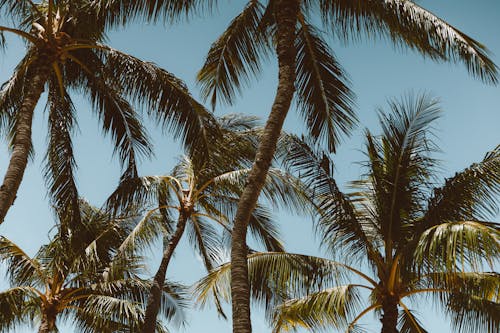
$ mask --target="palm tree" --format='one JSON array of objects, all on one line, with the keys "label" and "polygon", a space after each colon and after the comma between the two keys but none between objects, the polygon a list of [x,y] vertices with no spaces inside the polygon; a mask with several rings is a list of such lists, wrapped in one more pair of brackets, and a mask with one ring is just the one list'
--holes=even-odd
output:
[{"label": "palm tree", "polygon": [[83,0],[45,1],[37,4],[30,0],[8,0],[0,2],[0,12],[7,11],[14,23],[15,28],[0,25],[0,33],[12,33],[24,39],[28,45],[26,53],[15,69],[10,79],[4,83],[0,92],[0,130],[8,135],[12,155],[0,191],[0,223],[2,223],[16,196],[31,150],[31,129],[34,110],[46,86],[48,93],[49,146],[47,153],[46,177],[54,205],[75,215],[72,220],[78,222],[78,194],[74,178],[74,161],[71,134],[76,124],[75,108],[70,95],[71,91],[81,93],[89,98],[105,132],[112,137],[114,146],[124,170],[122,177],[133,177],[137,175],[136,159],[141,156],[151,156],[151,146],[139,117],[132,104],[142,107],[163,126],[182,139],[187,146],[204,145],[204,125],[211,120],[211,114],[192,98],[183,82],[170,73],[149,62],[145,62],[104,45],[108,22],[100,17],[89,1]]},{"label": "palm tree", "polygon": [[488,57],[484,46],[411,1],[395,0],[386,1],[378,0],[321,0],[317,1],[285,0],[269,0],[265,6],[259,0],[250,0],[245,8],[231,23],[228,28],[211,47],[205,63],[198,76],[204,96],[211,99],[214,107],[218,99],[231,103],[237,93],[241,91],[248,79],[260,71],[261,60],[273,46],[278,59],[278,85],[276,94],[248,182],[241,196],[234,224],[231,249],[232,271],[232,286],[233,332],[251,333],[247,263],[246,231],[251,213],[256,204],[277,145],[278,137],[296,91],[297,103],[312,137],[326,143],[330,151],[334,151],[341,134],[348,134],[357,120],[352,110],[352,94],[347,84],[344,72],[319,31],[312,23],[311,13],[320,12],[319,17],[330,32],[344,40],[353,39],[363,36],[387,36],[396,45],[409,47],[432,59],[450,61],[463,61],[472,74],[488,82],[496,83],[497,68]]},{"label": "palm tree", "polygon": [[[291,167],[300,170],[314,194],[314,200],[320,212],[319,225],[323,241],[337,260],[282,253],[257,253],[249,256],[250,280],[257,297],[264,299],[271,307],[278,304],[273,317],[274,330],[279,333],[300,326],[316,330],[330,326],[348,332],[358,332],[357,321],[372,310],[379,314],[383,333],[421,333],[426,332],[416,315],[408,306],[407,299],[417,303],[425,295],[431,296],[450,318],[456,332],[497,332],[500,327],[499,308],[500,274],[491,268],[500,257],[500,224],[488,221],[488,217],[498,211],[496,199],[500,193],[500,145],[481,160],[445,181],[441,187],[434,187],[436,160],[429,155],[435,147],[431,141],[429,127],[440,114],[435,100],[424,97],[390,102],[391,113],[380,113],[380,120],[383,133],[378,137],[366,131],[367,174],[361,179],[352,183],[354,191],[350,193],[341,192],[332,177],[331,163],[325,153],[319,154],[307,144],[298,140],[290,155]],[[211,272],[198,286],[198,296],[205,302],[212,291],[229,290],[227,283],[231,266],[227,264]],[[482,271],[486,263],[492,271]],[[366,302],[361,301],[361,296],[367,296]],[[263,293],[269,290],[273,290],[275,294]]]},{"label": "palm tree", "polygon": [[[156,207],[148,211],[142,222],[129,237],[130,241],[122,250],[132,249],[144,242],[152,242],[151,231],[159,227],[154,225],[159,221],[149,219],[159,210],[163,218],[164,229],[168,229],[168,239],[165,243],[162,259],[154,278],[154,283],[149,294],[143,332],[155,332],[156,319],[160,306],[160,297],[169,263],[183,235],[187,231],[191,242],[202,259],[207,271],[211,270],[221,253],[221,234],[216,227],[222,230],[223,238],[230,239],[231,223],[248,171],[255,154],[259,132],[255,118],[236,115],[228,115],[219,119],[219,128],[223,131],[222,140],[213,140],[208,158],[196,153],[184,156],[174,168],[170,175],[133,178],[123,182],[108,200],[113,211],[132,205],[141,207],[152,200]],[[274,203],[304,209],[307,203],[305,197],[301,195],[304,191],[299,181],[290,175],[278,169],[272,168],[265,186],[265,193]],[[261,241],[268,251],[284,251],[269,211],[263,206],[259,205],[252,215],[250,222],[251,231],[257,240]],[[176,217],[177,223],[168,222]],[[220,306],[218,311],[224,315]]]},{"label": "palm tree", "polygon": [[[16,244],[4,237],[0,237],[0,259],[5,262],[12,287],[0,293],[0,332],[15,329],[18,325],[40,321],[39,332],[57,332],[57,320],[71,320],[79,332],[136,332],[143,326],[144,310],[140,305],[147,295],[152,282],[143,280],[137,277],[142,267],[138,256],[114,256],[117,250],[135,226],[137,219],[133,217],[121,217],[111,221],[109,216],[80,200],[82,221],[65,236],[59,222],[57,226],[58,233],[32,257],[27,254]],[[170,284],[164,287],[162,294],[162,308],[170,319],[182,320],[182,310],[184,306],[183,293],[179,286]],[[160,323],[158,332],[165,332],[163,327]]]}]

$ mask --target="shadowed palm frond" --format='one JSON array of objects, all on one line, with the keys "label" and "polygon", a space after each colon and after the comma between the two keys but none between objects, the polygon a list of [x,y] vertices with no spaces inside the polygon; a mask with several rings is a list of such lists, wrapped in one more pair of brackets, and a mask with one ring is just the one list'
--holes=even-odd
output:
[{"label": "shadowed palm frond", "polygon": [[443,60],[464,63],[471,74],[478,77],[486,82],[494,83],[498,81],[497,76],[498,68],[488,57],[488,51],[486,47],[460,31],[412,1],[398,0],[321,0],[320,5],[322,14],[325,24],[333,29],[335,35],[343,40],[356,39],[363,35],[388,37],[396,46],[408,47],[417,51],[424,55],[436,60]]},{"label": "shadowed palm frond", "polygon": [[487,219],[497,214],[498,210],[498,204],[497,200],[500,193],[500,155],[500,146],[498,146],[487,154],[481,162],[472,164],[471,166],[447,179],[442,187],[436,188],[428,202],[428,208],[422,224],[422,228],[428,228],[445,221],[476,220],[480,220]]},{"label": "shadowed palm frond", "polygon": [[[73,103],[64,88],[60,87],[55,79],[49,82],[48,108],[49,106],[49,143],[46,155],[45,177],[49,190],[49,194],[57,212],[63,229],[65,234],[68,228],[80,224],[81,222],[79,199],[74,170],[76,168],[73,150],[71,135],[76,123],[74,116],[75,110]],[[64,96],[60,94],[61,88],[64,92]]]},{"label": "shadowed palm frond", "polygon": [[211,46],[204,65],[198,74],[198,80],[201,86],[202,96],[206,99],[210,99],[211,104],[214,109],[218,101],[232,104],[236,94],[240,92],[248,82],[250,78],[260,73],[260,66],[261,58],[266,56],[269,47],[267,38],[263,32],[260,23],[264,8],[258,0],[250,0],[244,9],[230,24],[226,30]]},{"label": "shadowed palm frond", "polygon": [[428,333],[428,331],[424,329],[417,317],[415,312],[409,309],[405,308],[400,312],[398,320],[398,329],[400,333]]},{"label": "shadowed palm frond", "polygon": [[297,34],[296,46],[297,50],[297,95],[300,112],[306,121],[310,136],[327,144],[329,151],[334,152],[341,139],[341,135],[348,135],[358,121],[353,111],[354,95],[348,85],[346,75],[327,44],[323,41],[318,31],[303,19],[299,19],[300,28]]},{"label": "shadowed palm frond", "polygon": [[4,237],[0,237],[0,260],[6,263],[8,276],[12,285],[23,285],[27,283],[33,283],[37,285],[44,282],[45,274],[39,262],[35,259],[27,255],[23,250],[10,240]]},{"label": "shadowed palm frond", "polygon": [[208,152],[211,143],[210,138],[217,137],[219,128],[213,115],[194,99],[190,94],[184,82],[179,79],[172,74],[150,62],[145,62],[129,55],[107,47],[103,54],[104,61],[107,67],[115,76],[123,90],[124,96],[128,96],[136,103],[145,107],[150,115],[156,118],[163,128],[172,132],[176,138],[180,138],[183,143],[190,151],[201,150]]}]

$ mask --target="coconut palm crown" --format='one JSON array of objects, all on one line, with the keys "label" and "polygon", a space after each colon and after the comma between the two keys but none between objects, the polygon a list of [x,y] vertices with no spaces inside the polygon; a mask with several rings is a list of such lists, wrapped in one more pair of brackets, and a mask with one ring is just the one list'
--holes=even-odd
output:
[{"label": "coconut palm crown", "polygon": [[[483,160],[448,178],[442,186],[436,187],[436,160],[431,157],[434,148],[430,126],[440,113],[436,101],[427,96],[390,101],[390,113],[380,113],[382,135],[376,136],[366,130],[366,174],[362,179],[352,183],[353,192],[342,193],[332,177],[332,164],[326,153],[318,153],[303,141],[295,139],[295,147],[289,156],[290,166],[300,171],[303,177],[308,179],[319,213],[318,229],[323,240],[337,261],[295,254],[279,253],[255,253],[248,257],[251,287],[256,297],[265,300],[272,315],[275,332],[286,331],[300,326],[316,330],[332,327],[349,332],[360,332],[359,319],[373,311],[377,313],[382,324],[382,333],[420,333],[427,332],[417,314],[409,306],[428,302],[429,296],[451,320],[455,332],[497,332],[500,327],[500,274],[493,269],[500,257],[500,224],[488,220],[498,212],[497,200],[500,193],[500,146],[488,153]],[[227,264],[215,270],[198,284],[197,291],[201,301],[205,301],[215,290],[225,290],[222,297],[228,297],[228,277],[231,266]]]},{"label": "coconut palm crown", "polygon": [[[83,0],[60,1],[52,0],[35,3],[30,0],[0,0],[0,15],[11,20],[14,27],[0,25],[3,42],[5,33],[21,37],[26,43],[26,53],[14,70],[10,79],[2,85],[0,92],[0,130],[8,139],[11,150],[11,158],[0,191],[0,224],[4,219],[8,210],[13,203],[32,149],[31,130],[35,107],[39,101],[43,91],[47,90],[48,128],[48,145],[45,174],[53,204],[60,209],[65,209],[75,215],[71,220],[78,223],[78,194],[74,174],[75,162],[72,143],[72,133],[77,126],[76,110],[71,97],[74,93],[81,94],[91,102],[91,109],[96,112],[104,132],[112,137],[114,148],[123,167],[123,177],[133,177],[137,175],[137,158],[152,156],[151,146],[136,108],[143,110],[176,136],[181,138],[186,146],[193,147],[204,142],[204,124],[212,119],[210,113],[192,98],[183,82],[170,73],[150,62],[145,62],[105,45],[107,22],[99,17],[91,2]],[[2,42],[3,47],[9,46]]]},{"label": "coconut palm crown", "polygon": [[[161,263],[154,278],[155,286],[149,295],[144,332],[154,332],[154,325],[159,306],[158,297],[164,281],[170,261],[182,237],[186,232],[195,250],[202,259],[208,272],[213,268],[223,254],[224,240],[230,240],[232,221],[237,206],[238,198],[243,187],[255,154],[261,128],[257,126],[257,118],[232,114],[219,118],[218,122],[224,136],[219,140],[211,140],[210,154],[208,158],[196,153],[183,156],[170,174],[162,176],[148,176],[128,179],[121,184],[108,200],[110,207],[115,211],[132,205],[152,208],[147,213],[143,221],[130,237],[129,249],[154,240],[147,236],[158,222],[147,218],[159,212],[159,216],[163,218],[167,234]],[[290,174],[276,168],[271,168],[264,190],[268,200],[277,206],[293,208],[297,211],[305,211],[308,205],[302,183]],[[250,229],[256,240],[262,243],[267,251],[284,251],[277,229],[273,222],[270,211],[260,203],[250,220]],[[224,316],[221,306],[218,311]]]},{"label": "coconut palm crown", "polygon": [[[0,258],[6,265],[11,288],[0,292],[0,332],[11,332],[21,325],[40,323],[38,333],[58,332],[58,323],[70,321],[77,332],[138,332],[142,327],[144,319],[144,310],[142,306],[152,282],[137,277],[142,270],[141,258],[132,254],[125,257],[116,254],[137,222],[137,216],[124,216],[111,220],[109,215],[92,207],[80,199],[82,222],[65,235],[61,232],[68,229],[60,227],[60,223],[56,226],[57,232],[47,245],[42,246],[35,256],[30,256],[17,245],[5,237],[0,237]],[[167,318],[179,324],[183,321],[183,309],[186,305],[184,288],[168,282],[163,289],[161,307]],[[157,332],[166,332],[165,327],[159,322]]]}]

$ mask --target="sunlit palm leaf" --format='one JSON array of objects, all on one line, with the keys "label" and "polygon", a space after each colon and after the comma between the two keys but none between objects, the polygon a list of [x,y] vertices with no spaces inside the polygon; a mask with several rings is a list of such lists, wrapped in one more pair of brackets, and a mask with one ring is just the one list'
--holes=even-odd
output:
[{"label": "sunlit palm leaf", "polygon": [[354,316],[361,306],[359,291],[356,285],[346,285],[325,289],[321,291],[312,293],[302,298],[294,299],[289,300],[278,306],[274,317],[273,330],[275,332],[287,331],[294,327],[319,328],[329,326],[339,328],[347,328],[349,322]]}]

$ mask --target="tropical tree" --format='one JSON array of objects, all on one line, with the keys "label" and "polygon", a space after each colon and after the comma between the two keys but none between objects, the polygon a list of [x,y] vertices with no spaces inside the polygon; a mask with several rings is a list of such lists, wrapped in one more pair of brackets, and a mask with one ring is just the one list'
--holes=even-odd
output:
[{"label": "tropical tree", "polygon": [[298,108],[304,118],[311,136],[317,140],[326,142],[330,151],[334,151],[341,135],[349,133],[356,121],[352,108],[352,95],[342,68],[320,32],[312,22],[314,13],[319,13],[318,17],[329,31],[342,40],[356,39],[362,36],[372,37],[387,36],[396,46],[405,46],[433,59],[464,62],[471,73],[488,82],[496,83],[497,68],[488,57],[484,46],[418,5],[411,1],[320,0],[316,1],[286,0],[269,0],[266,5],[257,0],[250,0],[244,9],[230,24],[228,28],[211,47],[205,63],[198,76],[204,96],[211,99],[213,106],[219,100],[231,103],[252,76],[260,71],[262,60],[273,47],[278,59],[278,85],[276,94],[248,182],[242,194],[235,218],[231,247],[232,273],[233,332],[251,333],[248,276],[246,258],[247,253],[246,236],[248,222],[259,196],[277,145],[279,134],[295,94]]},{"label": "tropical tree", "polygon": [[0,223],[3,221],[16,196],[32,149],[31,130],[34,111],[43,91],[47,88],[49,145],[46,157],[47,164],[45,173],[54,205],[75,215],[71,221],[78,222],[78,193],[74,177],[75,160],[73,153],[71,134],[76,125],[76,111],[69,92],[80,93],[89,98],[105,133],[112,137],[113,144],[124,170],[122,177],[133,177],[137,175],[136,159],[141,156],[151,156],[151,146],[138,114],[132,105],[142,107],[163,126],[171,131],[189,147],[204,143],[204,124],[211,119],[210,113],[192,98],[183,82],[170,73],[150,62],[145,62],[102,44],[106,37],[107,21],[99,16],[99,12],[86,0],[51,0],[35,3],[30,0],[0,0],[0,13],[12,19],[14,28],[0,25],[1,40],[5,41],[4,34],[9,33],[19,36],[27,43],[26,52],[8,81],[4,83],[0,92],[0,130],[7,136],[12,154],[3,182],[0,188]]},{"label": "tropical tree", "polygon": [[[138,256],[130,255],[126,257],[114,255],[137,223],[137,218],[124,216],[111,221],[109,216],[80,200],[82,221],[64,235],[66,228],[61,228],[61,223],[57,224],[57,232],[47,245],[42,246],[36,255],[31,257],[17,245],[5,237],[0,237],[0,259],[6,264],[8,276],[12,287],[0,293],[0,331],[7,332],[22,324],[34,323],[40,321],[38,332],[57,332],[57,322],[71,320],[78,332],[137,332],[142,328],[144,317],[144,309],[141,305],[144,300],[151,285],[150,281],[140,279],[137,274],[142,272],[142,265]],[[183,320],[182,310],[185,306],[184,292],[181,286],[169,283],[162,290],[162,309],[169,319]],[[166,332],[160,322],[158,332]]]},{"label": "tropical tree", "polygon": [[[160,297],[169,263],[183,235],[187,231],[190,241],[202,259],[208,272],[221,257],[221,240],[230,238],[232,219],[252,161],[254,157],[260,131],[256,126],[256,118],[237,115],[228,115],[219,119],[219,127],[222,131],[222,139],[211,141],[210,154],[207,158],[197,152],[184,156],[168,176],[149,176],[129,179],[121,183],[119,187],[108,200],[112,210],[117,211],[120,207],[143,206],[153,202],[155,206],[147,212],[143,220],[129,237],[128,245],[122,250],[133,249],[145,242],[152,242],[151,231],[158,227],[150,217],[159,212],[168,235],[164,247],[162,259],[154,278],[154,284],[150,291],[146,310],[144,332],[154,332],[156,323],[155,319],[160,308]],[[265,195],[276,204],[304,209],[307,205],[301,183],[293,176],[273,167],[269,173],[265,188]],[[268,251],[284,251],[270,213],[265,206],[259,205],[252,215],[249,225],[255,238],[263,244]],[[222,308],[218,307],[223,316]]]},{"label": "tropical tree", "polygon": [[[497,332],[500,327],[500,274],[492,269],[500,258],[500,225],[487,219],[498,212],[498,196],[500,192],[500,145],[486,155],[484,159],[447,179],[442,186],[435,187],[436,160],[430,155],[435,148],[431,140],[430,125],[440,114],[435,100],[424,96],[402,101],[390,101],[391,113],[379,113],[383,135],[375,136],[366,130],[366,164],[367,172],[363,178],[352,183],[353,192],[342,193],[332,177],[332,165],[326,153],[319,153],[304,141],[296,140],[290,155],[291,167],[300,170],[314,194],[313,198],[319,210],[318,226],[323,240],[336,260],[284,253],[257,253],[249,256],[250,280],[254,296],[265,301],[274,312],[273,323],[275,332],[284,331],[300,326],[316,330],[330,326],[349,332],[359,332],[358,320],[373,311],[379,314],[383,333],[427,333],[414,311],[410,310],[407,300],[415,304],[426,295],[434,300],[451,320],[455,332]],[[214,292],[219,292],[226,299],[229,295],[229,276],[232,265],[226,264],[211,272],[197,287],[200,300],[204,302]],[[482,271],[486,264],[491,271]]]}]

